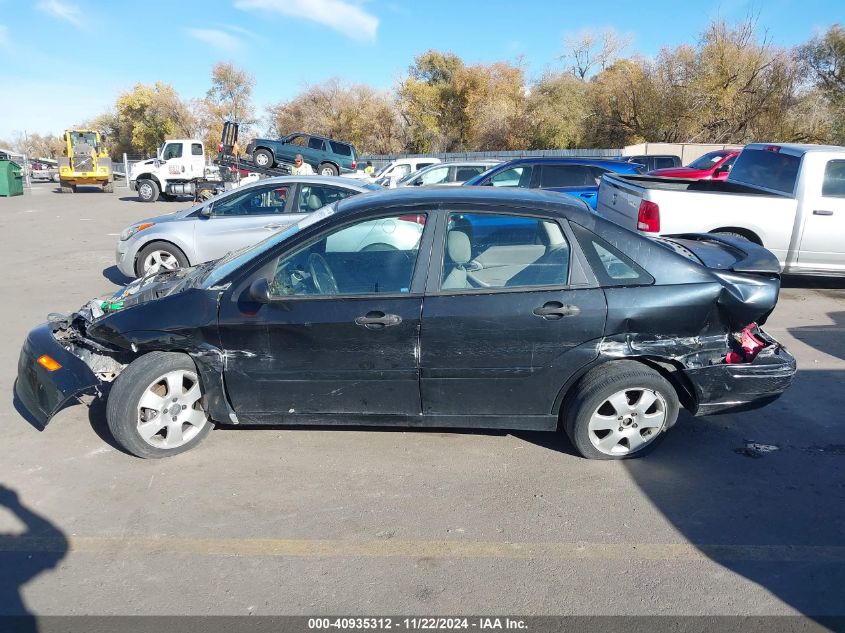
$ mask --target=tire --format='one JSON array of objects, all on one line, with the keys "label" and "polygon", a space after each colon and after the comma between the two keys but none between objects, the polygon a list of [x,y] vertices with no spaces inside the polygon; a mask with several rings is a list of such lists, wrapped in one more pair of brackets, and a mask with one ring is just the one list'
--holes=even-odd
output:
[{"label": "tire", "polygon": [[654,449],[677,419],[679,403],[675,388],[657,371],[636,361],[615,361],[592,369],[573,387],[563,406],[563,428],[578,451],[584,458],[605,460],[641,457]]},{"label": "tire", "polygon": [[271,168],[276,164],[272,153],[265,149],[256,149],[253,154],[253,161],[257,166]]},{"label": "tire", "polygon": [[338,176],[339,172],[338,168],[334,165],[330,163],[321,163],[317,170],[319,175],[328,176]]},{"label": "tire", "polygon": [[60,193],[66,194],[75,193],[75,186],[71,184],[64,181],[60,181]]},{"label": "tire", "polygon": [[731,231],[717,231],[713,234],[743,239],[756,243],[755,240],[751,239],[746,235],[737,232]]},{"label": "tire", "polygon": [[[156,272],[160,272],[188,267],[189,263],[187,258],[181,249],[168,242],[160,241],[155,241],[143,247],[137,254],[135,264],[135,272],[138,277],[142,277],[150,272],[150,264],[159,264]],[[148,261],[151,257],[152,261]]]},{"label": "tire", "polygon": [[114,183],[112,182],[108,182],[103,185],[103,192],[106,193],[114,193]]},{"label": "tire", "polygon": [[60,183],[60,177],[58,173],[55,173],[51,178],[52,182],[56,183]]},{"label": "tire", "polygon": [[108,396],[106,410],[107,423],[114,438],[127,452],[142,458],[162,458],[182,453],[198,445],[209,433],[213,425],[202,407],[204,394],[196,365],[190,357],[184,354],[169,352],[151,352],[136,359],[123,370],[115,381]]},{"label": "tire", "polygon": [[155,181],[148,179],[142,179],[137,182],[137,189],[139,198],[141,201],[151,203],[156,201],[161,193],[158,185]]}]

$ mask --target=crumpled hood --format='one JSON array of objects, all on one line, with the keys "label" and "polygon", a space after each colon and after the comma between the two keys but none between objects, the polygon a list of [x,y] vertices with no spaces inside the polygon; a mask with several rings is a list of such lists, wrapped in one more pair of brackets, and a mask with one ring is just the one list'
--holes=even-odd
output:
[{"label": "crumpled hood", "polygon": [[194,286],[194,273],[197,267],[190,267],[175,270],[162,272],[137,279],[115,293],[108,302],[104,311],[113,311],[133,306],[173,294]]}]

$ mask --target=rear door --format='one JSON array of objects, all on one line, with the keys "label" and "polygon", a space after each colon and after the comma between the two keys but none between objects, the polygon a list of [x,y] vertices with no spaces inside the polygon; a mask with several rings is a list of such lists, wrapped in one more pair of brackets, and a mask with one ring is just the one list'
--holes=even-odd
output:
[{"label": "rear door", "polygon": [[285,226],[293,223],[300,217],[289,213],[293,206],[292,201],[295,191],[295,185],[276,183],[238,189],[213,201],[210,217],[201,217],[194,223],[195,227],[194,239],[197,258],[194,264],[218,258],[233,250],[257,243]]},{"label": "rear door", "polygon": [[572,240],[567,227],[554,220],[533,216],[528,212],[454,212],[443,215],[432,259],[423,310],[420,350],[422,409],[436,423],[440,415],[444,425],[498,426],[508,416],[507,427],[552,428],[558,423],[553,403],[560,389],[575,370],[596,356],[594,347],[577,347],[602,336],[607,311],[603,290],[587,283],[583,270],[573,255]]},{"label": "rear door", "polygon": [[315,137],[309,137],[308,147],[304,154],[305,160],[309,163],[316,169],[319,164],[325,160],[327,151],[325,140]]},{"label": "rear door", "polygon": [[799,267],[834,272],[845,271],[845,160],[828,160],[824,166],[824,174],[820,189],[818,183],[810,183],[806,189],[802,207],[805,218],[798,259]]}]

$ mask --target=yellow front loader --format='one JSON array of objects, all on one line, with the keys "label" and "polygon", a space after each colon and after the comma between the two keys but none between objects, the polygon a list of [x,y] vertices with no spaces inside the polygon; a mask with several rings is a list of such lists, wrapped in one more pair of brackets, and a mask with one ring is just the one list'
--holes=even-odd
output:
[{"label": "yellow front loader", "polygon": [[78,185],[88,185],[101,186],[103,191],[107,193],[114,193],[114,176],[111,161],[100,133],[92,130],[67,130],[65,134],[65,145],[64,156],[58,158],[61,193],[76,193]]}]

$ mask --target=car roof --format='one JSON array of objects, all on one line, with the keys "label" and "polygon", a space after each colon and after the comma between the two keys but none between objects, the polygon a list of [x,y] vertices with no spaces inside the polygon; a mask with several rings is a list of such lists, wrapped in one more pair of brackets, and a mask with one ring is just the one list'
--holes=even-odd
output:
[{"label": "car roof", "polygon": [[535,157],[527,156],[508,160],[500,165],[507,165],[531,163],[542,164],[576,164],[602,166],[607,165],[617,166],[626,161],[621,161],[617,158],[611,157],[604,158],[578,157]]},{"label": "car roof", "polygon": [[754,143],[746,146],[746,148],[760,150],[769,147],[777,147],[798,152],[817,152],[821,151],[828,152],[834,151],[839,152],[845,151],[845,147],[832,145],[810,144],[784,143]]},{"label": "car roof", "polygon": [[270,184],[294,184],[299,183],[304,184],[325,185],[329,185],[341,187],[361,192],[372,191],[371,187],[354,179],[335,176],[307,175],[299,175],[297,176],[279,176],[261,179],[255,182],[244,186],[243,189]]},{"label": "car roof", "polygon": [[480,186],[445,187],[433,186],[422,187],[402,187],[373,192],[347,198],[337,203],[336,215],[351,215],[365,212],[372,209],[398,206],[409,208],[447,208],[451,205],[476,205],[480,208],[505,207],[528,208],[542,215],[558,217],[565,207],[567,217],[576,221],[591,222],[592,213],[586,203],[569,195],[540,189],[508,188],[500,188]]},{"label": "car roof", "polygon": [[299,131],[297,132],[292,132],[286,135],[288,137],[292,136],[303,135],[324,140],[342,144],[352,146],[354,145],[350,142],[341,140],[317,134],[314,134],[306,132]]}]

